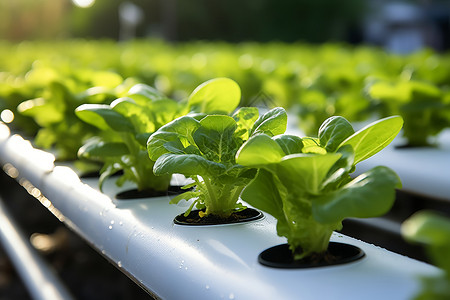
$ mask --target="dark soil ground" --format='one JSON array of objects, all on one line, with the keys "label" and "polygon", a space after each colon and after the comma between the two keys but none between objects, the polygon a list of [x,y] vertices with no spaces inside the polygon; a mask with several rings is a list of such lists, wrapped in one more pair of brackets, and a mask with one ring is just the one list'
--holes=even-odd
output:
[{"label": "dark soil ground", "polygon": [[[10,214],[25,236],[31,238],[33,234],[41,234],[45,237],[53,237],[55,245],[45,251],[40,250],[41,254],[75,298],[84,300],[119,299],[152,299],[149,295],[96,251],[77,235],[71,231],[33,197],[28,194],[15,180],[7,176],[4,172],[0,170],[0,195]],[[0,300],[31,299],[24,284],[16,273],[12,264],[0,244]]]}]

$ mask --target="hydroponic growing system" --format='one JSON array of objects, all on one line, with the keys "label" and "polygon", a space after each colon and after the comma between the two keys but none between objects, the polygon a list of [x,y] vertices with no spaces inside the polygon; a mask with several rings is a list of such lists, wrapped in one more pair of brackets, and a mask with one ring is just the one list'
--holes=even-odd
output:
[{"label": "hydroponic growing system", "polygon": [[[449,295],[426,284],[420,278],[449,279],[447,241],[435,237],[448,235],[448,220],[430,218],[432,225],[412,219],[406,224],[395,216],[396,194],[421,195],[423,209],[436,202],[447,210],[450,199],[450,94],[448,90],[450,57],[427,51],[400,57],[370,48],[329,44],[321,46],[273,44],[260,45],[188,44],[174,46],[158,41],[135,41],[118,45],[108,42],[71,41],[51,46],[64,53],[55,63],[55,54],[46,43],[0,44],[0,53],[8,53],[9,60],[1,62],[0,104],[3,122],[0,126],[0,160],[4,172],[15,179],[59,219],[152,296],[159,299],[412,299],[421,293],[429,295]],[[344,218],[376,230],[387,231],[429,245],[432,265],[386,249],[342,232]],[[69,298],[56,279],[50,279],[50,288],[40,297]],[[266,250],[282,244],[285,251],[268,256]],[[92,61],[92,52],[104,54],[101,61]],[[241,215],[250,210],[256,213],[248,221]],[[2,236],[2,244],[9,245],[8,238]],[[83,176],[93,171],[96,176]]]}]

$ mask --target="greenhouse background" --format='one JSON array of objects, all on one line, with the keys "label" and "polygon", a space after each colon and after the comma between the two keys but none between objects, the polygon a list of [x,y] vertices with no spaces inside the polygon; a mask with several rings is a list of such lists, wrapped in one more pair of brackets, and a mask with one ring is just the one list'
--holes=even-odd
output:
[{"label": "greenhouse background", "polygon": [[[250,0],[246,1],[182,0],[7,0],[0,3],[0,162],[3,170],[0,175],[0,299],[39,299],[43,289],[29,263],[38,263],[49,283],[66,298],[85,299],[160,299],[176,293],[164,291],[164,285],[152,287],[150,279],[140,277],[139,261],[146,261],[145,257],[137,258],[138,266],[117,258],[115,252],[94,239],[82,224],[90,218],[105,216],[108,210],[120,217],[147,204],[124,204],[101,189],[103,183],[109,192],[115,184],[106,179],[119,170],[123,175],[116,187],[140,184],[139,174],[131,175],[124,166],[131,157],[123,154],[117,162],[109,158],[92,163],[95,141],[119,143],[124,134],[105,132],[105,125],[82,111],[98,107],[113,109],[124,97],[140,104],[145,97],[162,102],[159,115],[154,106],[145,111],[150,117],[132,121],[136,123],[154,118],[153,123],[140,131],[129,144],[142,146],[154,132],[177,117],[187,113],[216,114],[212,104],[192,104],[200,88],[214,78],[230,78],[238,84],[239,107],[256,107],[261,115],[277,107],[284,107],[288,117],[286,133],[306,137],[325,149],[319,140],[321,124],[333,116],[344,116],[357,132],[377,120],[399,114],[403,120],[403,127],[398,136],[386,142],[374,152],[379,151],[393,140],[392,144],[369,160],[351,169],[353,178],[379,164],[394,169],[402,182],[402,187],[397,186],[394,204],[383,216],[367,218],[349,217],[342,222],[343,228],[335,234],[348,236],[413,260],[412,275],[416,272],[415,263],[437,266],[446,274],[438,279],[449,287],[450,210],[450,2],[445,0],[315,0]],[[96,187],[83,177],[86,173],[101,172],[99,191],[111,198],[99,213],[78,217],[82,204],[75,202],[66,215],[69,204],[59,204],[43,191],[54,192],[46,179],[57,176],[58,167],[71,167],[82,182]],[[423,210],[436,212],[442,218],[430,219],[441,230],[425,228],[419,243],[407,234],[408,218]],[[433,299],[433,282],[417,278],[416,295],[422,290],[424,299]],[[30,261],[16,243],[7,240],[16,231],[32,257]],[[144,239],[151,239],[152,226],[146,220],[134,226],[148,231]],[[107,234],[119,221],[108,220],[104,229]],[[221,298],[240,299],[234,290]],[[173,205],[166,201],[168,208],[187,209],[181,204]],[[413,289],[405,286],[398,289],[409,295]],[[172,281],[173,290],[187,287]],[[230,255],[230,248],[213,255]],[[31,144],[17,142],[17,137],[29,140]],[[440,291],[444,297],[450,295],[448,288]],[[182,259],[180,266],[188,266],[189,260]],[[324,154],[317,149],[304,153]],[[140,153],[148,154],[144,145]],[[27,167],[36,167],[36,174]],[[215,290],[209,283],[206,290]]]},{"label": "greenhouse background", "polygon": [[[312,1],[283,0],[277,3],[269,0],[257,1],[214,1],[196,0],[188,2],[172,0],[168,1],[125,1],[83,0],[75,1],[63,0],[55,2],[46,0],[32,1],[21,0],[19,1],[2,1],[1,8],[0,32],[2,39],[14,41],[44,39],[86,38],[124,40],[132,38],[160,38],[170,41],[212,40],[216,41],[237,42],[247,41],[266,42],[271,41],[320,43],[334,41],[342,41],[357,44],[366,43],[385,46],[394,51],[412,51],[422,47],[430,47],[442,51],[449,47],[448,1],[426,0],[394,1],[390,0],[376,1],[361,1],[351,0],[340,3],[328,0]],[[401,38],[407,44],[398,49]]]}]

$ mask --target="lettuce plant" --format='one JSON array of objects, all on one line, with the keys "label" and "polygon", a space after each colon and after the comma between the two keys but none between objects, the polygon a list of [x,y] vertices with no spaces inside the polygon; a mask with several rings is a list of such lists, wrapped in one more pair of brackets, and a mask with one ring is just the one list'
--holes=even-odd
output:
[{"label": "lettuce plant", "polygon": [[[113,100],[112,96],[115,92],[111,85],[120,86],[123,80],[120,76],[112,72],[88,72],[90,80],[86,83],[75,75],[81,76],[82,70],[74,71],[73,78],[46,79],[41,90],[34,95],[39,97],[27,100],[20,103],[17,108],[18,112],[25,116],[31,117],[40,126],[34,141],[36,145],[45,149],[54,149],[59,160],[75,160],[77,157],[77,151],[82,146],[86,139],[92,136],[97,130],[89,124],[81,122],[76,116],[74,112],[75,108],[83,103],[99,103],[99,101]],[[40,77],[44,81],[45,75],[45,71],[37,69],[30,71],[29,77],[33,78]],[[88,89],[91,83],[96,88]]]},{"label": "lettuce plant", "polygon": [[115,100],[110,105],[104,104],[83,104],[76,109],[76,115],[83,121],[100,129],[100,133],[86,142],[78,151],[79,157],[103,162],[99,184],[101,189],[106,178],[122,170],[123,174],[116,183],[120,186],[126,181],[135,182],[138,190],[152,189],[158,191],[167,190],[170,181],[170,177],[155,177],[152,171],[153,163],[149,160],[146,150],[146,142],[150,134],[163,125],[183,113],[184,106],[171,99],[166,98],[151,87],[143,84],[137,84],[130,89],[126,96]]},{"label": "lettuce plant", "polygon": [[381,114],[385,115],[394,113],[402,116],[404,120],[403,134],[407,140],[407,146],[418,147],[431,145],[429,138],[435,136],[450,125],[450,98],[438,87],[432,84],[415,80],[403,81],[399,80],[395,82],[378,81],[368,86],[367,92],[372,101],[376,102]]},{"label": "lettuce plant", "polygon": [[[79,106],[76,110],[77,116],[84,121],[100,129],[101,133],[88,141],[79,151],[79,157],[99,160],[104,163],[99,181],[100,189],[107,178],[121,170],[123,174],[116,182],[120,187],[126,180],[136,183],[138,190],[147,190],[166,191],[169,185],[171,174],[163,176],[155,176],[153,172],[154,161],[149,158],[147,151],[147,141],[150,135],[169,122],[191,111],[191,115],[202,116],[207,112],[223,111],[227,113],[235,109],[240,99],[240,93],[239,86],[229,78],[217,78],[206,82],[195,89],[186,103],[173,100],[166,97],[154,88],[144,84],[135,84],[124,97],[114,100],[111,105],[99,104],[86,104]],[[221,92],[223,88],[229,91],[230,99],[224,99]]]},{"label": "lettuce plant", "polygon": [[348,175],[353,172],[356,164],[378,152],[393,140],[402,127],[402,118],[397,116],[379,120],[356,132],[344,117],[336,116],[328,119],[320,126],[318,138],[300,137],[289,135],[270,136],[263,134],[253,136],[243,145],[237,154],[236,161],[243,166],[258,168],[257,176],[250,182],[241,195],[242,199],[251,205],[269,213],[277,219],[277,235],[286,236],[295,261],[314,255],[325,255],[332,232],[341,229],[343,220],[348,217],[371,217],[378,216],[388,211],[392,205],[395,197],[395,187],[400,187],[400,181],[397,175],[387,167],[379,166],[353,179]]},{"label": "lettuce plant", "polygon": [[241,145],[251,137],[263,134],[271,137],[282,133],[286,130],[287,116],[284,108],[274,108],[258,118],[258,109],[253,107],[244,107],[235,112],[232,116],[215,114],[205,116],[199,120],[190,116],[183,116],[162,127],[151,136],[148,141],[148,150],[150,158],[156,161],[154,168],[154,174],[161,175],[175,173],[180,173],[192,179],[193,183],[186,187],[195,187],[194,191],[188,191],[174,198],[171,202],[176,203],[183,199],[196,199],[186,213],[186,216],[195,206],[202,211],[201,216],[212,215],[222,218],[228,218],[235,210],[245,208],[238,202],[241,192],[254,176],[257,171],[251,167],[245,167],[236,163],[235,158],[237,152]]},{"label": "lettuce plant", "polygon": [[414,299],[450,299],[450,242],[449,238],[450,234],[450,219],[438,213],[430,211],[421,211],[416,213],[405,221],[402,225],[402,234],[406,240],[412,243],[420,244],[424,246],[432,262],[442,269],[443,273],[433,277],[426,277],[422,278],[422,291]]}]

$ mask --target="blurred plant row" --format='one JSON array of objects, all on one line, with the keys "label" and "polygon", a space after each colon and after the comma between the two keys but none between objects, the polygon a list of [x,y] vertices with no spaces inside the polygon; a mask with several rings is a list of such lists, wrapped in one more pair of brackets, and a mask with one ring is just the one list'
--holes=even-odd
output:
[{"label": "blurred plant row", "polygon": [[17,44],[6,42],[0,44],[0,111],[9,110],[15,115],[12,125],[31,135],[36,135],[36,145],[45,148],[55,147],[61,159],[74,159],[79,148],[95,129],[77,118],[74,112],[75,108],[84,103],[109,104],[115,99],[126,96],[132,86],[139,83],[155,87],[156,91],[176,101],[184,101],[197,85],[211,78],[225,76],[237,81],[242,89],[241,106],[261,106],[269,108],[281,106],[299,117],[299,127],[308,135],[314,134],[316,130],[325,119],[333,115],[340,115],[352,122],[368,120],[398,114],[404,118],[404,134],[409,145],[416,146],[428,145],[434,142],[431,138],[450,125],[450,55],[426,50],[407,56],[389,54],[376,48],[338,44],[326,44],[322,45],[271,43],[264,44],[254,43],[233,44],[216,42],[198,42],[171,44],[156,40],[144,40],[127,42],[71,40],[58,42],[24,42]]}]

